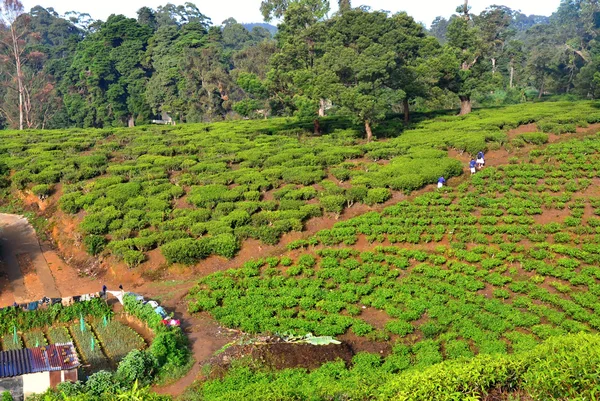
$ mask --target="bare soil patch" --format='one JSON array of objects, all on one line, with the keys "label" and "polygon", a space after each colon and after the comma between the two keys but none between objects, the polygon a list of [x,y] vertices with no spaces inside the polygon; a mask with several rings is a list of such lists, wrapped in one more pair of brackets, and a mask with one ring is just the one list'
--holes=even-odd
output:
[{"label": "bare soil patch", "polygon": [[16,257],[18,263],[21,271],[26,289],[30,300],[35,300],[40,299],[45,296],[44,291],[44,287],[37,275],[35,268],[31,259],[30,255],[25,253],[21,254],[17,254]]}]

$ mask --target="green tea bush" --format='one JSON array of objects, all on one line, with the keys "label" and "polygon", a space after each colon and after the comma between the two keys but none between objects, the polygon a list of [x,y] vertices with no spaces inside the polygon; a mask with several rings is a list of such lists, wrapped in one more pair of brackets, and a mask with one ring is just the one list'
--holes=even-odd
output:
[{"label": "green tea bush", "polygon": [[45,198],[51,195],[54,189],[54,186],[50,184],[40,184],[31,188],[32,193],[37,196],[41,199]]},{"label": "green tea bush", "polygon": [[365,202],[370,205],[378,204],[379,203],[383,203],[390,199],[392,195],[389,189],[383,188],[377,188],[368,190],[367,195],[365,198]]},{"label": "green tea bush", "polygon": [[88,235],[84,237],[83,242],[86,252],[91,255],[95,256],[101,253],[104,249],[107,243],[107,241],[105,237],[97,235]]},{"label": "green tea bush", "polygon": [[188,265],[192,265],[196,263],[200,260],[207,257],[210,253],[210,239],[202,239],[198,240],[189,238],[183,238],[168,242],[161,247],[161,252],[166,259],[168,263],[180,263]]},{"label": "green tea bush", "polygon": [[220,234],[210,238],[210,245],[211,253],[229,258],[232,258],[236,255],[240,248],[239,242],[235,236],[231,234]]},{"label": "green tea bush", "polygon": [[541,145],[548,143],[549,138],[547,134],[543,133],[526,133],[518,135],[520,136],[517,137],[520,138],[525,142],[530,144]]},{"label": "green tea bush", "polygon": [[321,197],[320,202],[326,212],[332,212],[337,214],[341,214],[344,209],[346,202],[346,197],[339,195],[331,195],[329,196]]}]

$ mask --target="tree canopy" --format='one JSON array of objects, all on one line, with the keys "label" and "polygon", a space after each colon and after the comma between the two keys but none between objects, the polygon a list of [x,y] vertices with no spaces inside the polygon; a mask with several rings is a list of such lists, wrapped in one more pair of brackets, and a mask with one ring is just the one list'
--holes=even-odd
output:
[{"label": "tree canopy", "polygon": [[88,14],[72,11],[60,16],[53,8],[34,7],[27,13],[18,0],[3,0],[0,10],[0,127],[35,128],[128,126],[166,119],[175,123],[290,115],[315,119],[315,131],[319,131],[318,118],[335,112],[350,115],[369,132],[378,121],[391,114],[403,112],[408,123],[411,110],[456,109],[466,115],[473,107],[521,102],[546,96],[565,95],[596,99],[600,94],[599,3],[594,0],[563,0],[552,17],[526,15],[504,6],[490,6],[478,15],[471,12],[468,0],[460,3],[453,17],[436,17],[428,31],[405,13],[393,14],[353,6],[349,0],[338,0],[339,11],[332,13],[329,0],[263,0],[260,6],[265,21],[278,20],[278,29],[266,24],[242,24],[230,18],[217,25],[193,3],[139,8],[136,19],[114,14],[105,21],[94,21]]}]

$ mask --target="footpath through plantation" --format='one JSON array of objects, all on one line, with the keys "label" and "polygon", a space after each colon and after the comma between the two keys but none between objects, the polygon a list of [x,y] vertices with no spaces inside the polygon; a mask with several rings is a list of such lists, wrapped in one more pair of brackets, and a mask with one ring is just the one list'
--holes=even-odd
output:
[{"label": "footpath through plantation", "polygon": [[[240,399],[504,399],[564,399],[599,396],[600,331],[600,168],[599,103],[545,102],[478,111],[468,116],[423,116],[409,127],[392,118],[376,129],[377,141],[365,143],[359,128],[341,118],[324,119],[322,136],[311,135],[312,125],[288,119],[126,129],[26,132],[0,131],[0,183],[7,199],[37,197],[51,223],[59,229],[73,223],[77,230],[68,234],[92,256],[140,276],[156,269],[157,257],[165,280],[190,271],[196,285],[189,290],[185,303],[189,312],[214,319],[226,329],[239,330],[245,344],[266,336],[330,336],[364,346],[348,361],[329,362],[311,371],[302,368],[279,371],[247,358],[225,363],[217,354],[199,382],[180,397],[185,400]],[[100,343],[112,332],[119,332],[124,345],[102,346],[103,358],[116,362],[130,349],[145,346],[117,324],[111,328],[95,313],[85,321]],[[73,323],[23,334],[24,341],[37,344],[62,333],[81,343],[79,326]],[[250,257],[234,269],[207,274],[204,259],[217,256],[221,266],[241,252]],[[276,245],[289,231],[298,233],[277,255],[247,248],[250,240]],[[488,165],[473,176],[458,178],[478,151],[488,152]],[[320,216],[339,219],[323,230],[305,231],[310,220]],[[437,182],[443,175],[451,186],[410,196],[403,195]],[[347,219],[344,210],[363,203],[364,214]],[[11,326],[6,326],[4,343],[11,344]],[[383,353],[360,352],[379,345]]]}]

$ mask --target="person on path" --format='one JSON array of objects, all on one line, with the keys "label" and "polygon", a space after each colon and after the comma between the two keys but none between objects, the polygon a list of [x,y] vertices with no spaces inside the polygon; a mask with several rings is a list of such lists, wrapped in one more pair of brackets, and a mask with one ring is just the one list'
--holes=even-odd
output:
[{"label": "person on path", "polygon": [[481,169],[485,165],[484,154],[481,150],[477,155],[477,159],[476,161],[478,169]]},{"label": "person on path", "polygon": [[106,284],[105,286],[104,284],[102,287],[102,293],[105,294],[106,294],[107,288]]},{"label": "person on path", "polygon": [[475,160],[473,159],[472,158],[469,165],[470,167],[471,176],[472,175],[476,173],[476,168],[477,164]]},{"label": "person on path", "polygon": [[438,189],[442,188],[446,182],[445,178],[443,176],[438,179]]}]

